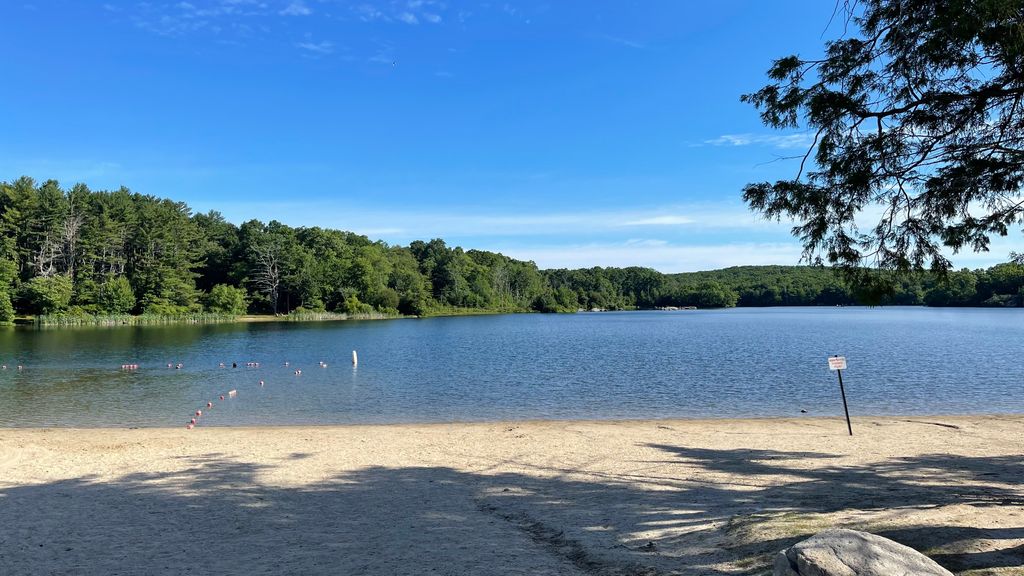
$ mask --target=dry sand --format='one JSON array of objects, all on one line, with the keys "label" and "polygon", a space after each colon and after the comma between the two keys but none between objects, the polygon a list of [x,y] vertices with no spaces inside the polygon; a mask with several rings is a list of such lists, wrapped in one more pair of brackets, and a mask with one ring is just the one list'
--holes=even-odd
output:
[{"label": "dry sand", "polygon": [[0,429],[0,574],[282,574],[395,575],[588,574],[689,575],[766,574],[772,553],[827,526],[844,526],[870,530],[921,550],[959,574],[1024,574],[1024,417],[867,418],[854,420],[855,437],[847,437],[844,422],[833,419],[505,423],[326,427],[154,429]]}]

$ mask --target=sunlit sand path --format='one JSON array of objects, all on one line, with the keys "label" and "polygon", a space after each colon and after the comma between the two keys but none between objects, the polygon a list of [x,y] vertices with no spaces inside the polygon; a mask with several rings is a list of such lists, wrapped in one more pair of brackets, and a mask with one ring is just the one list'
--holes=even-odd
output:
[{"label": "sunlit sand path", "polygon": [[959,574],[1020,574],[1024,550],[1024,417],[854,418],[852,439],[841,419],[499,423],[371,426],[162,429],[2,429],[0,442],[0,573],[5,574],[540,574],[764,574],[772,553],[829,525],[866,529],[915,547]]}]

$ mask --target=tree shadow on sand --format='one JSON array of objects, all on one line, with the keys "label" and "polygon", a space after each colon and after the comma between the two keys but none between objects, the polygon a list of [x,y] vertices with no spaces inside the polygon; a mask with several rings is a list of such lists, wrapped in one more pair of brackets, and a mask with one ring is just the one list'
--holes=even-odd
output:
[{"label": "tree shadow on sand", "polygon": [[[787,545],[827,527],[841,526],[871,531],[923,551],[953,572],[1005,568],[1021,569],[1024,564],[1024,494],[1020,481],[1024,476],[1024,464],[1020,456],[972,457],[944,454],[933,454],[895,458],[866,465],[830,465],[819,462],[810,467],[794,465],[794,459],[827,459],[828,455],[813,455],[753,449],[719,450],[652,444],[647,445],[673,455],[673,462],[701,472],[699,478],[714,472],[752,480],[759,488],[753,493],[731,490],[714,494],[724,521],[728,515],[726,530],[728,545],[741,554],[771,553],[762,543]],[[993,519],[1002,526],[981,527]]]},{"label": "tree shadow on sand", "polygon": [[[442,467],[370,468],[293,485],[273,484],[273,471],[310,456],[296,453],[276,464],[252,464],[213,454],[182,459],[180,471],[161,474],[134,474],[106,482],[91,477],[0,489],[0,574],[437,574],[462,575],[506,574],[687,575],[764,574],[771,554],[831,524],[865,527],[930,554],[953,571],[1024,565],[1022,465],[1017,457],[973,458],[943,455],[895,459],[868,467],[831,465],[833,455],[759,450],[715,450],[648,444],[666,455],[657,475],[631,474],[614,475],[515,464],[525,473],[508,473],[501,464],[489,471],[468,472]],[[993,512],[1016,513],[1016,524],[990,528],[950,524],[930,513],[952,507],[976,520]]]}]

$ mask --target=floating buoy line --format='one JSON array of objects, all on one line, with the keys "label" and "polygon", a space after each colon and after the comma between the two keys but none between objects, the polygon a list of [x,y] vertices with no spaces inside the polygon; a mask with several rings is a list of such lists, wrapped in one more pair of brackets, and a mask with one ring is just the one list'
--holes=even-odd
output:
[{"label": "floating buoy line", "polygon": [[[199,423],[204,413],[202,407],[195,410],[184,427],[189,430],[194,429]],[[237,398],[238,394],[238,389],[231,389],[224,393],[217,395],[220,401]],[[127,372],[134,372],[140,369],[140,365],[135,363],[125,363],[120,365],[120,370]],[[184,367],[184,363],[167,363],[166,368],[180,370]],[[245,362],[246,368],[258,368],[262,365],[258,362]],[[352,354],[352,361],[353,367],[357,366],[358,362],[357,352],[353,349]],[[205,407],[208,413],[214,406],[214,402],[211,400],[206,402]],[[294,376],[302,376],[302,370],[298,368],[294,369]],[[327,368],[328,364],[324,361],[319,361],[318,364],[321,368]],[[265,381],[261,378],[257,383],[261,387],[265,387]],[[218,368],[226,368],[226,364],[222,362],[218,364]],[[284,367],[291,367],[290,362],[286,361],[283,364]],[[232,361],[232,368],[237,368],[238,364]],[[17,365],[17,370],[22,370],[24,365]],[[8,367],[6,364],[1,367],[6,370]]]},{"label": "floating buoy line", "polygon": [[[199,423],[200,419],[203,415],[202,408],[195,410],[194,416],[190,418],[185,428],[192,431]],[[237,389],[232,389],[223,394],[219,394],[219,400],[232,399],[237,398],[238,394]],[[248,362],[245,364],[247,368],[260,368],[260,362]],[[354,367],[358,362],[357,352],[353,349],[352,354],[352,361]],[[138,365],[121,365],[123,370],[133,370],[138,368]],[[206,408],[208,412],[214,407],[213,401],[206,401]],[[179,369],[184,365],[168,363],[168,368],[175,367]],[[299,369],[294,369],[294,376],[301,376],[303,370]],[[322,368],[327,368],[328,364],[321,360],[318,364]],[[258,382],[260,387],[265,387],[265,381],[261,378]],[[283,367],[290,367],[290,363],[286,361]],[[224,368],[225,364],[219,362],[219,368]],[[232,368],[237,367],[237,363],[232,362]],[[126,368],[126,366],[130,366],[133,368]]]}]

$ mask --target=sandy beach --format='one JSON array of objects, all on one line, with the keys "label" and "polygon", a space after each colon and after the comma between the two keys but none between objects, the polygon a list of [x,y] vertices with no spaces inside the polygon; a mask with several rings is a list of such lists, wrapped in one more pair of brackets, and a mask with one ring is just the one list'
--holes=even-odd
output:
[{"label": "sandy beach", "polygon": [[773,553],[825,527],[840,526],[869,530],[921,550],[957,574],[1024,574],[1024,416],[856,418],[851,439],[841,419],[549,422],[321,427],[154,429],[0,429],[0,574],[371,574],[692,575],[767,574]]}]

